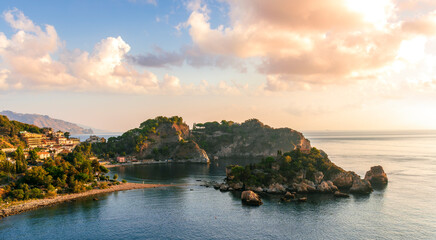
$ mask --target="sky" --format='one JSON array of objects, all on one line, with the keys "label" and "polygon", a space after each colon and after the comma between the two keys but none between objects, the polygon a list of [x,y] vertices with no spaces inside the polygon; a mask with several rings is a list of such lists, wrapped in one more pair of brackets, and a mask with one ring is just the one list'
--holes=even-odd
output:
[{"label": "sky", "polygon": [[436,1],[432,0],[237,0],[183,0],[99,0],[53,1],[1,0],[0,8],[0,110],[42,114],[104,130],[121,132],[136,127],[147,119],[159,116],[182,116],[188,124],[210,121],[232,120],[238,122],[256,118],[273,127],[288,127],[302,131],[315,130],[395,130],[436,129]]}]

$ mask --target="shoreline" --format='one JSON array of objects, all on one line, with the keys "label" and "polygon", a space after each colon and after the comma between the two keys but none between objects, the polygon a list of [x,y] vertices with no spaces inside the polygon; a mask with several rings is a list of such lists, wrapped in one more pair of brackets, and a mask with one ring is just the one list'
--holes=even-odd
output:
[{"label": "shoreline", "polygon": [[113,164],[109,163],[101,164],[104,166],[109,169],[110,168],[125,166],[145,165],[154,164],[182,164],[186,163],[201,164],[211,164],[209,163],[192,162],[188,161],[150,161],[146,161],[142,162],[135,162],[121,163]]},{"label": "shoreline", "polygon": [[156,188],[160,187],[164,187],[181,186],[180,184],[153,184],[131,183],[122,183],[118,185],[111,186],[105,189],[93,189],[82,193],[78,193],[68,194],[59,195],[53,198],[37,199],[28,200],[19,202],[16,204],[10,205],[5,207],[1,205],[0,212],[0,219],[10,216],[20,214],[28,211],[35,210],[41,208],[55,205],[60,203],[77,200],[76,199],[88,197],[100,194],[107,193],[137,189]]}]

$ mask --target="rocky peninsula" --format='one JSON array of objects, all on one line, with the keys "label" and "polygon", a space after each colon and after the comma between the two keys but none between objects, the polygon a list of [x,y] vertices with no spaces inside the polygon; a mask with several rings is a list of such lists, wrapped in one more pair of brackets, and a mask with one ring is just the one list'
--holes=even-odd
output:
[{"label": "rocky peninsula", "polygon": [[117,137],[109,138],[106,143],[95,143],[92,147],[93,153],[101,158],[108,159],[118,156],[130,156],[136,159],[153,159],[159,161],[185,162],[208,163],[209,158],[205,151],[199,147],[197,143],[190,138],[190,131],[189,126],[185,123],[181,117],[175,116],[169,118],[160,116],[153,119],[149,119],[140,124],[138,128],[132,129]]}]

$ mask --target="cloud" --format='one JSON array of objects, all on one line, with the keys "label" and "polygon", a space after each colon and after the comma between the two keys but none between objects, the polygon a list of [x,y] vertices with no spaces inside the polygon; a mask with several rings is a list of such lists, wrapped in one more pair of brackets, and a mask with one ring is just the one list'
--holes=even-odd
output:
[{"label": "cloud", "polygon": [[230,56],[215,55],[202,52],[197,46],[184,46],[178,51],[169,52],[156,46],[154,49],[153,53],[131,55],[125,56],[130,63],[141,66],[148,67],[164,68],[179,67],[186,63],[187,64],[194,67],[216,67],[224,69],[232,67],[242,72],[246,72],[246,65],[243,60]]},{"label": "cloud", "polygon": [[[81,91],[86,91],[90,89],[94,91],[133,92],[145,92],[158,88],[157,77],[152,73],[145,71],[139,73],[125,63],[125,56],[130,50],[130,46],[120,37],[115,38],[109,37],[98,42],[91,53],[77,49],[70,52],[65,49],[53,26],[47,24],[44,29],[36,25],[21,12],[15,9],[4,13],[4,18],[16,32],[9,40],[4,33],[0,33],[0,54],[7,71],[2,72],[2,86],[11,88],[70,89]],[[53,55],[59,55],[58,59],[54,59]]]},{"label": "cloud", "polygon": [[436,11],[434,11],[426,15],[417,17],[408,21],[403,23],[402,25],[402,29],[404,32],[408,32],[412,34],[425,35],[436,35]]},{"label": "cloud", "polygon": [[[382,70],[396,62],[401,48],[408,41],[415,39],[418,35],[428,38],[435,34],[435,13],[429,13],[413,17],[401,17],[400,9],[393,0],[325,0],[321,1],[279,0],[264,1],[260,0],[242,0],[238,1],[226,1],[230,9],[228,26],[220,25],[214,28],[211,26],[210,11],[205,3],[194,1],[188,8],[191,12],[187,21],[179,26],[187,27],[195,47],[203,54],[224,57],[234,57],[239,59],[260,58],[262,63],[257,66],[258,71],[267,77],[266,89],[275,91],[292,89],[291,85],[303,86],[321,84],[340,84],[357,81],[365,78],[372,79]],[[303,84],[294,84],[299,81]]]},{"label": "cloud", "polygon": [[164,67],[166,68],[172,66],[181,66],[183,63],[185,58],[181,53],[175,52],[168,52],[158,47],[154,47],[154,53],[150,53],[142,55],[128,56],[127,57],[128,60],[133,63],[136,64],[143,66],[150,67]]},{"label": "cloud", "polygon": [[[58,36],[54,26],[46,25],[42,28],[34,23],[18,10],[14,9],[3,13],[4,18],[16,32],[9,38],[4,34],[0,32],[0,56],[2,60],[0,64],[0,90],[18,89],[67,90],[80,91],[103,92],[149,94],[199,94],[201,86],[183,84],[176,76],[165,74],[161,81],[154,73],[146,70],[138,71],[130,63],[134,62],[140,65],[152,67],[182,64],[183,58],[176,53],[168,53],[158,48],[154,50],[159,55],[127,56],[131,48],[121,37],[107,37],[96,44],[91,52],[78,49],[70,50],[66,49],[63,42]],[[220,86],[213,86],[208,90],[213,91]]]},{"label": "cloud", "polygon": [[157,0],[128,0],[129,2],[134,3],[141,3],[150,4],[156,6],[157,6]]}]

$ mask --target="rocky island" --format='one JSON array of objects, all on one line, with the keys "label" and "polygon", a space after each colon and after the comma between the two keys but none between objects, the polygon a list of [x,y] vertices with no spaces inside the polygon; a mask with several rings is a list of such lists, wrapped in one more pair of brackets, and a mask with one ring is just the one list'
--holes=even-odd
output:
[{"label": "rocky island", "polygon": [[374,187],[378,188],[386,186],[387,182],[387,177],[382,167],[378,166],[373,167],[366,173],[365,180],[354,172],[345,170],[339,167],[329,160],[327,154],[315,148],[311,148],[309,152],[304,152],[299,149],[284,153],[278,152],[276,157],[270,157],[264,158],[258,163],[245,166],[232,165],[226,167],[226,174],[225,183],[219,184],[215,184],[214,188],[224,191],[244,191],[241,197],[244,203],[249,203],[249,205],[260,205],[262,202],[257,200],[256,193],[283,194],[282,201],[307,201],[307,193],[315,193],[332,194],[336,197],[349,197],[348,193],[357,194],[370,194]]}]

